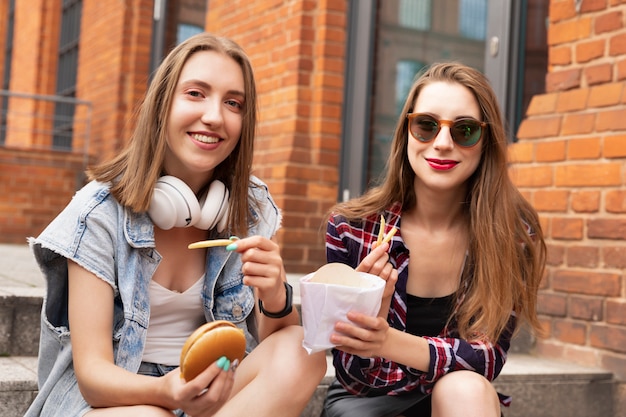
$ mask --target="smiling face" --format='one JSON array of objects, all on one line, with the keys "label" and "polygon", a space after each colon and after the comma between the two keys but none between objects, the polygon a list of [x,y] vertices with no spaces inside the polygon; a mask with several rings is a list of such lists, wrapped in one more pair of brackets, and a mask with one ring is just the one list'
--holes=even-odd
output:
[{"label": "smiling face", "polygon": [[[422,190],[428,190],[440,193],[459,193],[461,200],[465,194],[467,180],[474,173],[480,162],[484,137],[474,147],[461,147],[454,142],[450,134],[450,126],[443,124],[434,139],[425,143],[419,141],[407,133],[407,152],[410,165],[415,174],[415,186],[418,193]],[[458,83],[436,81],[423,86],[413,106],[412,113],[427,113],[436,119],[453,120],[469,117],[481,121],[482,119],[478,103],[470,90]]]},{"label": "smiling face", "polygon": [[215,168],[228,157],[238,144],[242,129],[243,111],[245,92],[243,72],[237,62],[228,56],[214,51],[200,51],[193,54],[184,64],[173,95],[167,126],[167,151],[164,163],[165,172],[181,179],[196,191],[210,179]]}]

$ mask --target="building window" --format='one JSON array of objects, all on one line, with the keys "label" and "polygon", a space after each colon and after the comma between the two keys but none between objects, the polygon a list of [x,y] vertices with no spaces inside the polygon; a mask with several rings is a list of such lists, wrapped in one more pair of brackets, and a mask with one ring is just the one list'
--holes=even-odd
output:
[{"label": "building window", "polygon": [[[15,0],[9,0],[6,33],[6,38],[4,62],[4,71],[2,79],[2,90],[8,90],[10,85],[12,58],[14,25],[15,5]],[[0,145],[4,145],[6,141],[8,102],[9,97],[3,94],[0,98]]]},{"label": "building window", "polygon": [[192,36],[205,31],[202,27],[190,24],[184,23],[178,24],[177,33],[177,44],[181,43]]},{"label": "building window", "polygon": [[431,17],[432,9],[431,0],[400,0],[398,10],[398,19],[400,26],[417,30],[426,31],[430,29],[431,25]]},{"label": "building window", "polygon": [[[82,9],[82,0],[63,0],[62,9],[60,41],[59,43],[57,76],[56,95],[67,98],[76,98],[76,84],[80,28]],[[55,107],[53,138],[52,146],[56,149],[70,150],[72,146],[73,127],[75,104],[67,102],[56,102]]]},{"label": "building window", "polygon": [[458,61],[484,72],[494,88],[510,134],[509,139],[514,142],[516,131],[532,96],[543,91],[545,75],[547,71],[547,47],[546,24],[550,0],[360,0],[350,2],[348,50],[346,65],[346,84],[343,129],[339,200],[356,197],[379,180],[389,153],[392,138],[398,115],[406,97],[406,90],[422,66],[444,61]]},{"label": "building window", "polygon": [[208,0],[179,0],[175,1],[159,0],[154,0],[153,27],[151,53],[151,72],[154,72],[169,51],[186,39],[196,34],[204,31],[204,27],[206,16]]},{"label": "building window", "polygon": [[408,60],[400,60],[396,65],[396,87],[395,85],[396,114],[399,115],[402,109],[412,84],[417,74],[425,65],[424,63],[418,61]]},{"label": "building window", "polygon": [[461,0],[459,6],[459,31],[462,36],[469,39],[484,41],[486,37],[487,23],[486,25],[487,9],[487,0]]}]

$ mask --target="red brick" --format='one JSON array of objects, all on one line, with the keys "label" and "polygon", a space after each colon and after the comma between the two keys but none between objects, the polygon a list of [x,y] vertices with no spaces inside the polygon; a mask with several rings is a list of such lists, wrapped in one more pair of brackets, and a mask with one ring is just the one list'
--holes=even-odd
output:
[{"label": "red brick", "polygon": [[598,247],[593,246],[575,246],[567,248],[567,265],[571,267],[575,267],[594,268],[598,267],[599,263],[599,256],[600,252]]},{"label": "red brick", "polygon": [[583,235],[583,225],[584,227],[583,219],[577,218],[553,218],[551,222],[551,237],[555,239],[570,240],[578,240],[582,239]]},{"label": "red brick", "polygon": [[534,144],[529,142],[523,141],[519,141],[509,145],[507,149],[508,151],[508,158],[511,163],[516,163],[529,162],[533,161],[534,153]]},{"label": "red brick", "polygon": [[609,217],[608,218],[592,219],[587,220],[587,238],[610,239],[615,239],[626,240],[626,219]]},{"label": "red brick", "polygon": [[615,64],[617,72],[617,80],[620,81],[626,79],[626,59],[616,59],[616,64]]},{"label": "red brick", "polygon": [[[604,141],[603,152],[603,156],[607,158],[622,158],[626,157],[626,135],[614,135],[605,137]],[[622,113],[622,117],[626,117],[626,113]]]},{"label": "red brick", "polygon": [[590,345],[596,347],[611,350],[615,352],[626,353],[626,328],[622,327],[594,324],[591,326],[590,339]]},{"label": "red brick", "polygon": [[585,63],[598,58],[604,56],[605,40],[601,39],[596,39],[588,41],[577,44],[575,49],[576,61],[578,63]]},{"label": "red brick", "polygon": [[550,28],[548,32],[548,45],[551,46],[567,43],[583,39],[588,38],[591,33],[591,19],[587,17],[582,17],[582,18],[559,22],[555,22]]},{"label": "red brick", "polygon": [[539,190],[535,192],[533,200],[533,205],[535,209],[544,212],[565,212],[567,211],[570,192],[566,190]]},{"label": "red brick", "polygon": [[626,34],[620,34],[613,36],[609,39],[609,56],[617,56],[626,54]]},{"label": "red brick", "polygon": [[564,66],[572,64],[572,50],[570,46],[556,46],[548,49],[548,60],[551,66],[552,65]]},{"label": "red brick", "polygon": [[590,321],[603,321],[603,298],[599,297],[591,297],[572,295],[569,301],[568,315],[572,318]]},{"label": "red brick", "polygon": [[563,116],[563,121],[561,125],[561,135],[577,135],[589,133],[593,131],[596,120],[596,115],[592,113],[568,113]]},{"label": "red brick", "polygon": [[572,193],[572,209],[576,212],[584,212],[589,213],[598,212],[600,205],[600,192],[596,191],[576,191]]},{"label": "red brick", "polygon": [[626,190],[610,190],[606,192],[605,199],[605,204],[607,212],[614,213],[626,213]]},{"label": "red brick", "polygon": [[598,65],[589,66],[584,69],[584,79],[586,80],[587,84],[591,86],[612,81],[612,74],[613,68],[612,64],[600,64]]},{"label": "red brick", "polygon": [[583,271],[562,269],[555,272],[552,282],[552,288],[556,291],[560,291],[564,292],[591,295],[617,297],[621,291],[620,277],[618,274],[604,273],[589,271]]},{"label": "red brick", "polygon": [[561,71],[549,72],[546,77],[546,91],[549,92],[562,91],[569,90],[580,87],[582,74],[580,69],[570,69]]},{"label": "red brick", "polygon": [[613,186],[622,184],[621,177],[622,163],[614,162],[616,163],[608,163],[588,165],[564,165],[556,167],[555,178],[555,185],[560,186],[585,187],[586,186]]},{"label": "red brick", "polygon": [[590,92],[588,106],[591,107],[600,107],[613,106],[619,104],[624,90],[624,84],[620,82],[621,83],[610,83],[592,87]]},{"label": "red brick", "polygon": [[622,325],[626,326],[626,300],[622,299],[608,299],[606,302],[606,320],[608,324]]},{"label": "red brick", "polygon": [[575,3],[572,1],[566,1],[562,0],[560,1],[551,1],[549,9],[549,16],[550,22],[555,23],[560,21],[569,19],[578,15],[575,8]]},{"label": "red brick", "polygon": [[543,117],[541,118],[536,118],[526,119],[522,121],[518,130],[517,135],[520,139],[542,138],[558,136],[561,125],[561,117]]},{"label": "red brick", "polygon": [[537,310],[538,314],[543,314],[553,316],[562,317],[566,317],[567,305],[567,299],[566,295],[550,293],[542,292],[538,294],[537,305]]},{"label": "red brick", "polygon": [[621,9],[616,11],[611,11],[596,17],[594,27],[596,34],[600,34],[608,32],[614,32],[623,27],[623,15]]},{"label": "red brick", "polygon": [[585,344],[586,340],[586,334],[587,330],[585,324],[578,322],[574,322],[570,320],[555,320],[553,324],[553,336],[559,340],[566,343],[571,343],[581,345]]},{"label": "red brick", "polygon": [[526,113],[529,116],[537,115],[550,114],[554,112],[556,108],[557,102],[559,98],[559,94],[555,93],[549,94],[542,94],[534,95],[532,98]]},{"label": "red brick", "polygon": [[553,175],[552,168],[548,166],[534,166],[530,167],[516,166],[511,166],[509,170],[512,179],[518,187],[538,187],[552,185],[553,181]]},{"label": "red brick", "polygon": [[546,261],[547,265],[559,266],[563,265],[565,257],[565,247],[552,243],[547,243],[547,257]]},{"label": "red brick", "polygon": [[582,88],[562,92],[558,94],[558,99],[557,103],[556,112],[560,113],[577,111],[586,109],[589,96],[590,92],[588,88]]},{"label": "red brick", "polygon": [[536,144],[536,151],[535,153],[537,162],[552,162],[561,161],[565,160],[566,147],[566,143],[562,139],[557,141],[541,142]]},{"label": "red brick", "polygon": [[571,139],[567,141],[567,159],[598,159],[601,154],[601,141],[599,137],[589,137],[587,138]]},{"label": "red brick", "polygon": [[607,5],[607,0],[587,0],[581,2],[580,11],[580,13],[586,13],[595,12],[606,9]]},{"label": "red brick", "polygon": [[605,267],[610,268],[619,268],[623,269],[626,268],[626,247],[603,247],[602,251],[604,262]]}]

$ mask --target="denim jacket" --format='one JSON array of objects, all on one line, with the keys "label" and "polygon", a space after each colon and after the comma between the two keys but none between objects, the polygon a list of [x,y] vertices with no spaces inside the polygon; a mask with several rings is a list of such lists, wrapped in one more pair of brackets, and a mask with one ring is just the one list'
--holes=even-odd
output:
[{"label": "denim jacket", "polygon": [[[25,416],[83,416],[90,408],[79,391],[73,367],[68,318],[68,286],[67,259],[74,261],[110,285],[114,292],[114,318],[112,339],[115,364],[135,374],[140,367],[150,314],[148,285],[162,257],[155,249],[153,224],[146,213],[137,214],[121,206],[111,194],[107,184],[92,182],[78,191],[66,208],[52,221],[39,237],[30,239],[30,245],[47,282],[47,290],[42,309],[38,372],[39,392]],[[223,250],[208,250],[205,279],[202,294],[206,320],[211,321],[219,319],[233,322],[246,333],[248,353],[258,344],[254,313],[255,301],[252,288],[244,285],[240,257],[235,253]],[[258,204],[250,206],[249,235],[273,236],[280,226],[281,214],[273,201],[265,184],[252,176],[249,188],[249,197]],[[216,232],[211,230],[208,237],[216,238]]]}]

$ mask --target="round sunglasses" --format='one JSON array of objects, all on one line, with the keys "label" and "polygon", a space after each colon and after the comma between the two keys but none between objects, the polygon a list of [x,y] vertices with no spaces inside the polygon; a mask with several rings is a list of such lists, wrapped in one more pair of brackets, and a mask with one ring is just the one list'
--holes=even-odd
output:
[{"label": "round sunglasses", "polygon": [[438,119],[429,114],[421,113],[407,113],[408,125],[408,129],[412,137],[421,142],[426,143],[432,141],[437,135],[441,129],[441,126],[449,126],[451,137],[456,144],[463,147],[471,147],[477,144],[482,137],[483,131],[487,124],[486,122],[481,122],[472,118],[461,118],[453,121],[449,120]]}]

